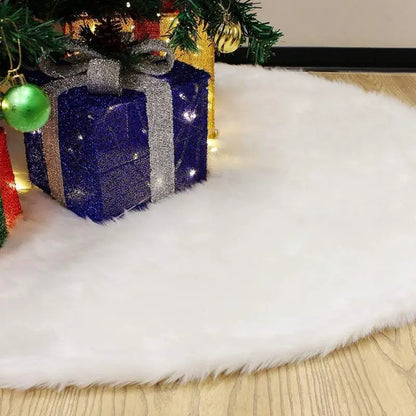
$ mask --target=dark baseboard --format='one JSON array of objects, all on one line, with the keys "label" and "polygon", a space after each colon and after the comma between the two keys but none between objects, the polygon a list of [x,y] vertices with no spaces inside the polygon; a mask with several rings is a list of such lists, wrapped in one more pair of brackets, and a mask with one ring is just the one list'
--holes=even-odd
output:
[{"label": "dark baseboard", "polygon": [[[394,72],[416,72],[416,48],[353,48],[311,47],[275,47],[273,50],[273,56],[265,66],[275,67],[296,68],[311,70],[338,71],[371,71]],[[242,47],[235,53],[231,55],[220,55],[217,59],[217,61],[233,64],[247,64],[251,63],[247,56],[247,48]]]}]

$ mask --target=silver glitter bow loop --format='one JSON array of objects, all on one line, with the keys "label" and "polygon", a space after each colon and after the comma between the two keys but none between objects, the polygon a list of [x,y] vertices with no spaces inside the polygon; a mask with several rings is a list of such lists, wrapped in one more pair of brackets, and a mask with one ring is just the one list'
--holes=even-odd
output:
[{"label": "silver glitter bow loop", "polygon": [[[95,94],[113,94],[120,95],[122,91],[121,78],[121,65],[119,61],[107,58],[90,48],[81,42],[72,40],[68,44],[68,50],[77,53],[66,60],[69,65],[58,65],[49,60],[43,59],[39,62],[40,69],[46,74],[53,78],[66,78],[87,73],[87,80],[86,84],[89,92]],[[132,66],[128,73],[133,73],[151,75],[156,76],[165,74],[173,68],[174,62],[174,55],[173,50],[162,41],[157,39],[150,39],[132,47],[130,53],[143,57],[138,64]]]},{"label": "silver glitter bow loop", "polygon": [[52,78],[57,79],[66,78],[82,74],[87,72],[91,60],[95,58],[103,58],[102,55],[89,48],[81,42],[74,40],[70,40],[67,44],[67,50],[71,52],[76,52],[77,54],[72,55],[68,58],[66,60],[67,65],[58,65],[54,62],[45,58],[40,59],[39,64],[41,71]]},{"label": "silver glitter bow loop", "polygon": [[[159,75],[163,75],[169,72],[174,66],[174,51],[162,41],[158,39],[150,39],[137,45],[132,48],[132,53],[140,55],[147,56],[147,59],[145,59],[132,69],[136,72],[156,76]],[[152,56],[154,52],[164,54],[159,56]]]}]

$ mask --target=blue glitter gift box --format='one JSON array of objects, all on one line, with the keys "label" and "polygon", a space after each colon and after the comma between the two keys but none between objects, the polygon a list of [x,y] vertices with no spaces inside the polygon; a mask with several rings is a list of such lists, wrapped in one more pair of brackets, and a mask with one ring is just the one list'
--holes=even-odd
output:
[{"label": "blue glitter gift box", "polygon": [[[55,148],[45,141],[44,130],[25,134],[25,143],[31,182],[62,202],[66,207],[78,215],[99,222],[120,216],[127,210],[144,208],[152,200],[151,179],[151,145],[149,148],[149,120],[145,93],[126,89],[119,95],[96,95],[89,93],[85,85],[64,90],[58,94],[55,121],[59,127],[57,144]],[[173,131],[174,189],[177,193],[207,178],[207,136],[208,86],[209,74],[183,63],[175,62],[173,69],[165,75],[156,77],[169,83],[172,96],[172,103],[166,103],[166,111],[170,104],[173,117]],[[62,187],[62,198],[56,197],[52,189]],[[44,84],[47,80],[44,76],[37,79],[38,83]],[[33,75],[26,77],[32,82],[37,80]]]}]

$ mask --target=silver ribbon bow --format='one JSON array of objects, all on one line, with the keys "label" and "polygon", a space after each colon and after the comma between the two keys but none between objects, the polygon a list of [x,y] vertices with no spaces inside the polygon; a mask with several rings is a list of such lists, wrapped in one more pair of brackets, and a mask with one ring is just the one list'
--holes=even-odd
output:
[{"label": "silver ribbon bow", "polygon": [[[143,42],[131,48],[132,53],[144,55],[144,60],[127,72],[122,72],[120,62],[106,58],[82,44],[77,42],[70,42],[69,50],[81,53],[73,60],[71,65],[60,66],[43,59],[39,64],[41,71],[53,78],[58,78],[43,86],[51,101],[51,116],[49,122],[42,128],[42,135],[44,154],[52,196],[65,205],[65,198],[59,147],[58,102],[59,95],[69,89],[83,86],[87,86],[89,92],[95,94],[121,94],[123,88],[146,93],[146,111],[148,118],[148,127],[150,159],[150,178],[151,200],[155,202],[167,196],[175,191],[175,181],[173,117],[172,90],[168,82],[155,77],[169,72],[174,64],[174,55],[172,49],[160,40],[152,39]],[[153,52],[161,52],[164,56],[153,56]]]}]

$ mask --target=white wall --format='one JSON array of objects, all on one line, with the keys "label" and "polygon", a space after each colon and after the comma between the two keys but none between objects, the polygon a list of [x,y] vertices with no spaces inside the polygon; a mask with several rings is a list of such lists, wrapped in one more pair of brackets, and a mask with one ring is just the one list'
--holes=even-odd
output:
[{"label": "white wall", "polygon": [[281,42],[280,46],[313,46],[344,47],[416,47],[416,0],[260,0],[264,9],[260,13],[261,18],[271,22],[283,31],[285,35]]}]

